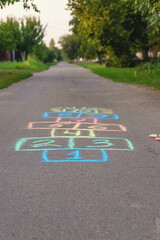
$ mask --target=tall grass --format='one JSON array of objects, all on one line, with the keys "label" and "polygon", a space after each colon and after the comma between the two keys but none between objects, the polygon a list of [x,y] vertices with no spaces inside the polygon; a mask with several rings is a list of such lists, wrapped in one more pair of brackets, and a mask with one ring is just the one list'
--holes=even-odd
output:
[{"label": "tall grass", "polygon": [[6,88],[7,87],[14,83],[26,78],[32,76],[32,73],[28,71],[20,70],[22,71],[10,70],[8,71],[4,70],[0,70],[0,89]]},{"label": "tall grass", "polygon": [[145,65],[141,67],[129,68],[124,68],[106,67],[105,65],[101,65],[93,63],[89,63],[85,62],[86,63],[79,63],[79,65],[80,65],[91,70],[95,73],[101,76],[111,79],[116,82],[123,82],[130,83],[139,84],[151,87],[157,90],[160,90],[160,64],[156,64],[150,67],[150,65],[146,64]]},{"label": "tall grass", "polygon": [[48,69],[49,66],[54,65],[51,63],[47,63],[45,64],[40,61],[36,58],[32,56],[29,56],[27,60],[23,62],[0,62],[0,69],[12,69],[29,70],[33,72],[36,71],[42,71]]},{"label": "tall grass", "polygon": [[51,63],[45,63],[45,64],[41,62],[34,57],[33,56],[29,56],[27,60],[23,62],[0,62],[0,89],[5,88],[9,86],[13,83],[17,82],[30,76],[32,76],[33,71],[34,72],[38,72],[46,70],[50,67],[48,66],[54,65]]}]

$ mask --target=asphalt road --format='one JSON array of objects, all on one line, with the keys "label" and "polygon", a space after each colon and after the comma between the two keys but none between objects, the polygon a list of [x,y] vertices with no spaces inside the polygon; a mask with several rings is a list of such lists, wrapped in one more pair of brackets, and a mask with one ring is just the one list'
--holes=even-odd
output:
[{"label": "asphalt road", "polygon": [[160,142],[147,136],[154,133],[160,134],[160,93],[144,87],[113,82],[93,74],[89,70],[63,62],[42,73],[37,73],[32,77],[15,84],[6,89],[0,91],[0,198],[0,240],[160,240]]}]

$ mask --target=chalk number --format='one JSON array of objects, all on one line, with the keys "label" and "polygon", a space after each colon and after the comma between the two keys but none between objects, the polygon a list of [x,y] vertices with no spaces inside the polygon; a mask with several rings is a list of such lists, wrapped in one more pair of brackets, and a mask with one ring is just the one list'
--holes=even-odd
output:
[{"label": "chalk number", "polygon": [[85,158],[81,157],[80,156],[80,151],[73,151],[72,153],[68,153],[67,156],[69,156],[73,155],[73,157],[71,158],[66,158],[66,160],[81,160]]}]

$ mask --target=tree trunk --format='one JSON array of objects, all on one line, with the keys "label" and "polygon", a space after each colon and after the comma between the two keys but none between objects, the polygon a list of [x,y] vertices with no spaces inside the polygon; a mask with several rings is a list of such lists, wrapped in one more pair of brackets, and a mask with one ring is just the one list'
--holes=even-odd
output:
[{"label": "tree trunk", "polygon": [[97,52],[98,57],[99,61],[99,64],[102,65],[102,53],[101,52]]},{"label": "tree trunk", "polygon": [[12,50],[12,60],[14,63],[15,59],[15,50]]},{"label": "tree trunk", "polygon": [[21,50],[21,55],[22,61],[25,61],[26,59],[26,52],[24,51],[22,52]]}]

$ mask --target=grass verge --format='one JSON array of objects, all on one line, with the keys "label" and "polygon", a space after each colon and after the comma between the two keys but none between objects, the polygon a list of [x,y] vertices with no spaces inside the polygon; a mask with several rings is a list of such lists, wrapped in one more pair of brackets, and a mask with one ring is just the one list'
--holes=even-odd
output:
[{"label": "grass verge", "polygon": [[7,87],[16,82],[21,81],[21,80],[26,78],[32,76],[32,73],[28,71],[20,70],[19,71],[12,69],[14,70],[0,70],[0,89],[6,88]]},{"label": "grass verge", "polygon": [[101,65],[94,63],[89,63],[83,62],[85,63],[81,63],[77,64],[80,65],[91,70],[93,72],[101,76],[111,79],[116,82],[123,82],[130,83],[139,84],[151,87],[155,89],[156,90],[160,90],[160,64],[157,64],[152,67],[152,70],[148,64],[141,67],[129,68],[124,68],[106,67],[105,65]]},{"label": "grass verge", "polygon": [[40,72],[46,70],[51,66],[55,64],[49,63],[43,63],[37,60],[36,58],[32,57],[28,57],[28,60],[23,62],[0,62],[0,89],[6,88],[7,87],[14,83],[26,78],[32,76],[33,72]]}]

